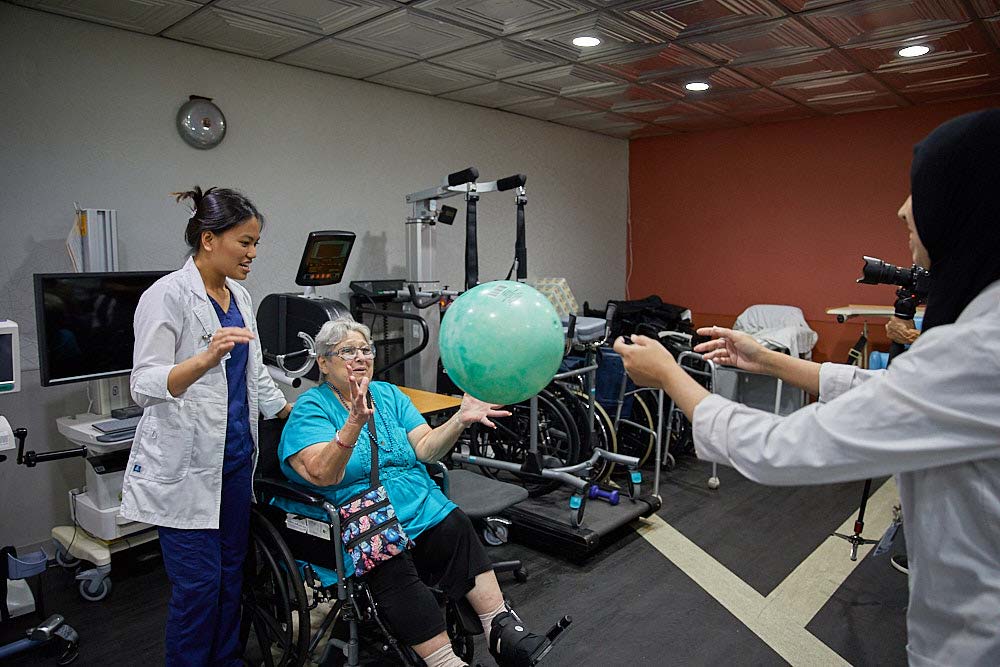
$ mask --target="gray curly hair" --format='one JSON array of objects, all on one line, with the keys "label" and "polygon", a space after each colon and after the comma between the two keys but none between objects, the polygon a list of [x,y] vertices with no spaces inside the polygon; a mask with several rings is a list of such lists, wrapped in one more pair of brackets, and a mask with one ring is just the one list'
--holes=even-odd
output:
[{"label": "gray curly hair", "polygon": [[360,333],[369,345],[373,344],[369,327],[356,321],[350,317],[340,317],[324,323],[315,338],[315,348],[318,356],[326,356],[332,353],[337,344],[352,332]]}]

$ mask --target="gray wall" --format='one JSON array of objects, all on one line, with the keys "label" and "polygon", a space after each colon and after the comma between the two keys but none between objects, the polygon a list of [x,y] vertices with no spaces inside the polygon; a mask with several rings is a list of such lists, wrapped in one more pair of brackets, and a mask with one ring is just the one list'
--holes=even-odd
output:
[{"label": "gray wall", "polygon": [[[343,285],[318,289],[322,295],[346,300],[346,281],[357,278],[405,277],[405,193],[432,186],[447,173],[474,164],[486,179],[522,172],[529,175],[528,236],[530,277],[566,276],[579,301],[601,302],[624,294],[627,142],[508,114],[72,20],[0,3],[0,175],[0,316],[16,320],[22,328],[23,388],[20,394],[0,396],[0,411],[15,426],[27,426],[30,447],[44,451],[69,445],[55,430],[55,417],[87,410],[86,385],[40,388],[34,335],[33,272],[71,271],[64,245],[73,217],[73,205],[118,209],[122,270],[173,269],[184,260],[183,231],[188,215],[167,193],[196,184],[239,187],[269,216],[253,273],[246,284],[256,301],[274,291],[299,291],[292,279],[308,231],[335,228],[354,230],[359,237]],[[52,525],[68,522],[67,488],[83,483],[83,462],[76,460],[28,468],[0,463],[0,544],[24,545],[45,540]],[[505,275],[513,254],[513,207],[510,192],[481,199],[479,240],[482,279]],[[174,128],[176,110],[192,94],[213,97],[230,123],[226,140],[214,150],[198,151],[181,142]],[[439,278],[452,285],[461,285],[464,232],[459,225],[439,232]]]}]

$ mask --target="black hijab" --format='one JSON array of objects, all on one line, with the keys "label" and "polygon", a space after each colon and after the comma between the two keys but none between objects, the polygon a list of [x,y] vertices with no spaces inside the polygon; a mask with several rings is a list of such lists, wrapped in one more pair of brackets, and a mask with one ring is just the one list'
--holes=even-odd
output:
[{"label": "black hijab", "polygon": [[968,304],[987,286],[1000,279],[1000,107],[959,116],[941,125],[915,147],[911,173],[911,188],[914,224],[931,260],[931,285],[922,330],[926,331],[935,326],[953,323]]}]

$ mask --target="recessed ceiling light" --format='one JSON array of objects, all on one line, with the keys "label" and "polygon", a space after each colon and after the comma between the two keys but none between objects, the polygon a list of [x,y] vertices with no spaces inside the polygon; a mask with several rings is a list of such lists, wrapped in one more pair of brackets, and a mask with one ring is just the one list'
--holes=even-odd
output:
[{"label": "recessed ceiling light", "polygon": [[597,46],[602,42],[599,38],[591,36],[578,36],[573,39],[572,42],[575,46],[582,47],[593,47]]},{"label": "recessed ceiling light", "polygon": [[685,88],[690,91],[704,91],[710,88],[709,84],[705,82],[690,82],[685,85]]},{"label": "recessed ceiling light", "polygon": [[929,47],[922,45],[915,45],[911,46],[905,47],[898,51],[899,56],[907,58],[918,57],[926,54],[930,51]]}]

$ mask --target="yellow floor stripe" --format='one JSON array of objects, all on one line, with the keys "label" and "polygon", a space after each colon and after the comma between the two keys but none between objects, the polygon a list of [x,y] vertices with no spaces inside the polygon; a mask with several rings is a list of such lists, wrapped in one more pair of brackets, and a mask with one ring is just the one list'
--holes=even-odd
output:
[{"label": "yellow floor stripe", "polygon": [[[843,539],[831,536],[808,557],[780,584],[768,595],[767,602],[778,606],[786,614],[804,627],[826,603],[863,558],[873,549],[875,545],[862,545],[858,551],[858,561],[852,562],[849,558],[851,545]],[[870,496],[865,515],[864,538],[879,539],[892,520],[892,506],[897,503],[898,493],[893,479],[892,477]],[[841,525],[836,532],[852,535],[856,512]]]},{"label": "yellow floor stripe", "polygon": [[[766,598],[662,519],[655,515],[638,523],[637,532],[781,656],[792,665],[848,665],[844,659],[806,630],[805,626],[867,553],[871,547],[860,550],[857,563],[848,559],[850,545],[845,541],[831,536]],[[880,536],[891,520],[891,508],[896,498],[895,484],[890,480],[870,497],[866,518],[865,537]],[[853,533],[854,514],[844,522],[838,532]]]}]

